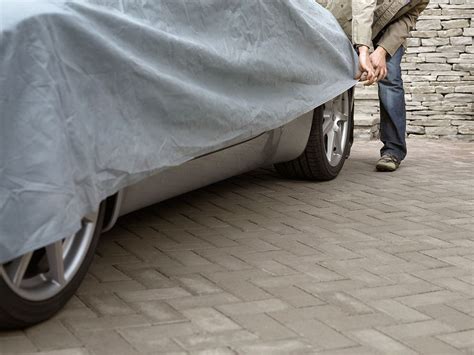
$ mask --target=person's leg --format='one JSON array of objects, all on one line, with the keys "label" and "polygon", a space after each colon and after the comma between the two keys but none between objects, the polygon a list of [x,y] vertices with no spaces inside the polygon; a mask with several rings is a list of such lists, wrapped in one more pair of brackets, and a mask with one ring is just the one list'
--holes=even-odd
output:
[{"label": "person's leg", "polygon": [[384,145],[381,150],[381,156],[386,155],[390,155],[395,156],[400,162],[404,159],[407,153],[405,136],[406,132],[406,116],[405,95],[402,78],[400,65],[404,52],[403,45],[392,57],[387,59],[387,64],[388,74],[386,78],[379,82],[380,122],[380,132],[381,140]]}]

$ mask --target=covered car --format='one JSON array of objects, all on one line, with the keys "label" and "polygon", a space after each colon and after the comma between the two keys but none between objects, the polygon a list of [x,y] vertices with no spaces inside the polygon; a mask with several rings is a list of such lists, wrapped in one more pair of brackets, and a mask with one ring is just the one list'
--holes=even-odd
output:
[{"label": "covered car", "polygon": [[[325,169],[321,177],[332,178],[337,175],[350,148],[351,116],[352,104],[349,90],[355,83],[356,53],[331,14],[311,0],[216,0],[194,1],[155,0],[0,0],[0,299],[0,328],[21,327],[48,318],[64,304],[77,288],[91,262],[104,219],[108,219],[104,201],[155,176],[172,181],[172,171],[239,146],[266,134],[265,147],[269,157],[244,166],[251,168],[267,163],[280,163],[276,169],[289,176],[311,175],[311,164],[317,163]],[[318,137],[317,159],[300,156],[311,139],[312,130]],[[285,142],[294,155],[281,152],[282,139],[274,135],[286,133]],[[121,214],[146,204],[136,203],[118,213],[116,205],[109,214]],[[290,126],[305,131],[303,139],[292,135]],[[154,188],[166,191],[166,183]],[[169,197],[184,190],[176,189]]]}]

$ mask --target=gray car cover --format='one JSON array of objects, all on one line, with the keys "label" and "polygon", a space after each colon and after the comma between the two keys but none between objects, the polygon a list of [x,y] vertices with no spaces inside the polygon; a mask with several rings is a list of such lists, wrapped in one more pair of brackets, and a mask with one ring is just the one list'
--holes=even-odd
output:
[{"label": "gray car cover", "polygon": [[123,188],[159,171],[283,125],[345,91],[353,85],[357,59],[350,43],[331,14],[311,0],[0,0],[0,263],[72,235],[80,229],[81,217],[97,208],[101,200]]}]

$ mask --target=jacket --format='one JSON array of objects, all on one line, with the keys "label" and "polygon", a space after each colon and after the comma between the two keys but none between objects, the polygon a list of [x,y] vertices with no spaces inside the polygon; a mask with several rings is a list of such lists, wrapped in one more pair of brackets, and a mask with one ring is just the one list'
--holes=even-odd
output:
[{"label": "jacket", "polygon": [[[316,0],[316,1],[327,8],[336,18],[346,33],[352,40],[355,45],[365,45],[371,48],[373,44],[383,47],[392,56],[404,43],[410,32],[414,27],[419,16],[429,3],[429,0]],[[372,43],[375,38],[377,43]]]}]

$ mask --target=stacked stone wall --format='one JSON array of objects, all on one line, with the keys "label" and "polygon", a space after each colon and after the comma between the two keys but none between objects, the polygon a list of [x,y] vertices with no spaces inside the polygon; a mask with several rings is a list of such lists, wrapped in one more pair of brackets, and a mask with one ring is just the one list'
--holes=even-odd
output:
[{"label": "stacked stone wall", "polygon": [[[416,27],[407,42],[407,50],[402,63],[402,69],[405,86],[407,110],[407,134],[412,137],[460,139],[474,141],[474,47],[473,43],[474,29],[474,0],[431,0],[430,4],[419,19]],[[366,138],[374,138],[378,137],[379,121],[379,113],[377,88],[375,86],[368,88],[358,87],[356,91],[356,136]]]}]

